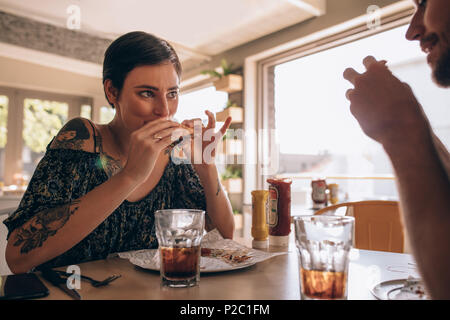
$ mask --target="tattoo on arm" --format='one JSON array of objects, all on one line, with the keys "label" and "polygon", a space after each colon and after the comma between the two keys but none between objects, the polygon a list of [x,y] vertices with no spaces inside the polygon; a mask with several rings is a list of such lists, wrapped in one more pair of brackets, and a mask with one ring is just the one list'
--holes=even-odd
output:
[{"label": "tattoo on arm", "polygon": [[85,140],[89,140],[90,134],[84,123],[82,119],[73,119],[66,124],[60,131],[51,146],[55,148],[60,148],[78,150],[82,150]]},{"label": "tattoo on arm", "polygon": [[42,246],[45,241],[51,236],[54,236],[60,228],[61,228],[66,224],[72,214],[74,214],[79,208],[78,201],[72,201],[74,202],[55,208],[47,209],[37,214],[26,227],[19,228],[17,232],[16,241],[13,245],[18,246],[23,245],[19,252],[25,254],[34,249]]},{"label": "tattoo on arm", "polygon": [[221,186],[219,178],[217,178],[218,187],[217,188],[216,196],[218,196],[221,190]]}]

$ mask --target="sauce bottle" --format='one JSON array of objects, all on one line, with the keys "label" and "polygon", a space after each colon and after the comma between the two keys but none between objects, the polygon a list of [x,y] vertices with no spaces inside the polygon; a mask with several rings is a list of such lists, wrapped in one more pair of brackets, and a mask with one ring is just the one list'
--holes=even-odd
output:
[{"label": "sauce bottle", "polygon": [[338,197],[338,184],[334,183],[326,185],[328,190],[329,190],[329,200],[332,205],[337,204],[339,200]]},{"label": "sauce bottle", "polygon": [[269,236],[269,244],[275,246],[289,246],[289,236],[291,229],[291,188],[292,180],[286,178],[284,179],[267,179],[269,186],[269,210],[268,214]]},{"label": "sauce bottle", "polygon": [[316,180],[312,180],[311,183],[312,190],[311,197],[313,201],[313,209],[319,209],[323,208],[327,206],[327,196],[326,192],[327,188],[326,180],[322,179],[318,179]]},{"label": "sauce bottle", "polygon": [[268,236],[269,232],[267,222],[267,213],[266,209],[269,192],[266,190],[255,190],[251,192],[252,198],[252,223],[251,234],[253,238],[252,247],[256,249],[263,249],[268,247]]}]

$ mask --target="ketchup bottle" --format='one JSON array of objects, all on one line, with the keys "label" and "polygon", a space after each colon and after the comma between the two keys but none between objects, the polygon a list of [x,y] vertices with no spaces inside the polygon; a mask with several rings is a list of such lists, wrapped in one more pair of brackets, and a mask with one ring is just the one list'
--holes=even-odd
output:
[{"label": "ketchup bottle", "polygon": [[269,244],[275,246],[289,246],[289,236],[291,229],[291,188],[292,180],[286,178],[284,179],[266,179],[269,184],[269,210],[268,214],[269,236]]}]

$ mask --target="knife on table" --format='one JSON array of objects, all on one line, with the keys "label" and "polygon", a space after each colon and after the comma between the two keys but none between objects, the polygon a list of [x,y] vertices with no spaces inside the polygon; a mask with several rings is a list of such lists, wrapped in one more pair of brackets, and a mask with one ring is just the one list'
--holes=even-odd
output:
[{"label": "knife on table", "polygon": [[51,269],[45,269],[41,270],[41,274],[43,278],[50,282],[53,285],[59,288],[67,294],[74,299],[79,300],[81,300],[81,297],[79,293],[74,289],[70,289],[67,285],[67,280],[61,277],[58,273]]}]

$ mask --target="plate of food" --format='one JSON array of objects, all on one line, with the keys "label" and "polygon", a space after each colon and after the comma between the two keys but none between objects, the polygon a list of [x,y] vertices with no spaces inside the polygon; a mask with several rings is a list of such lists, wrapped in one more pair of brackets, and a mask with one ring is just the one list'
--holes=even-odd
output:
[{"label": "plate of food", "polygon": [[[248,252],[236,250],[230,250],[206,248],[201,248],[200,269],[200,273],[211,273],[235,270],[248,267],[257,263],[253,261],[252,257]],[[133,264],[142,268],[156,271],[160,271],[160,264],[159,249],[151,249],[149,250],[144,250],[122,253],[118,254],[122,258],[126,258]]]},{"label": "plate of food", "polygon": [[428,300],[429,298],[425,290],[425,288],[421,280],[413,277],[410,277],[406,279],[400,279],[385,281],[380,283],[376,285],[371,289],[371,293],[379,300]]},{"label": "plate of food", "polygon": [[[204,235],[201,245],[200,273],[209,273],[229,271],[249,267],[263,261],[278,255],[286,254],[286,252],[267,252],[246,247],[230,239],[223,239],[216,229]],[[160,271],[160,262],[159,249],[145,249],[143,250],[132,251],[117,253],[120,258],[128,259],[131,263],[142,268],[156,271]]]}]

